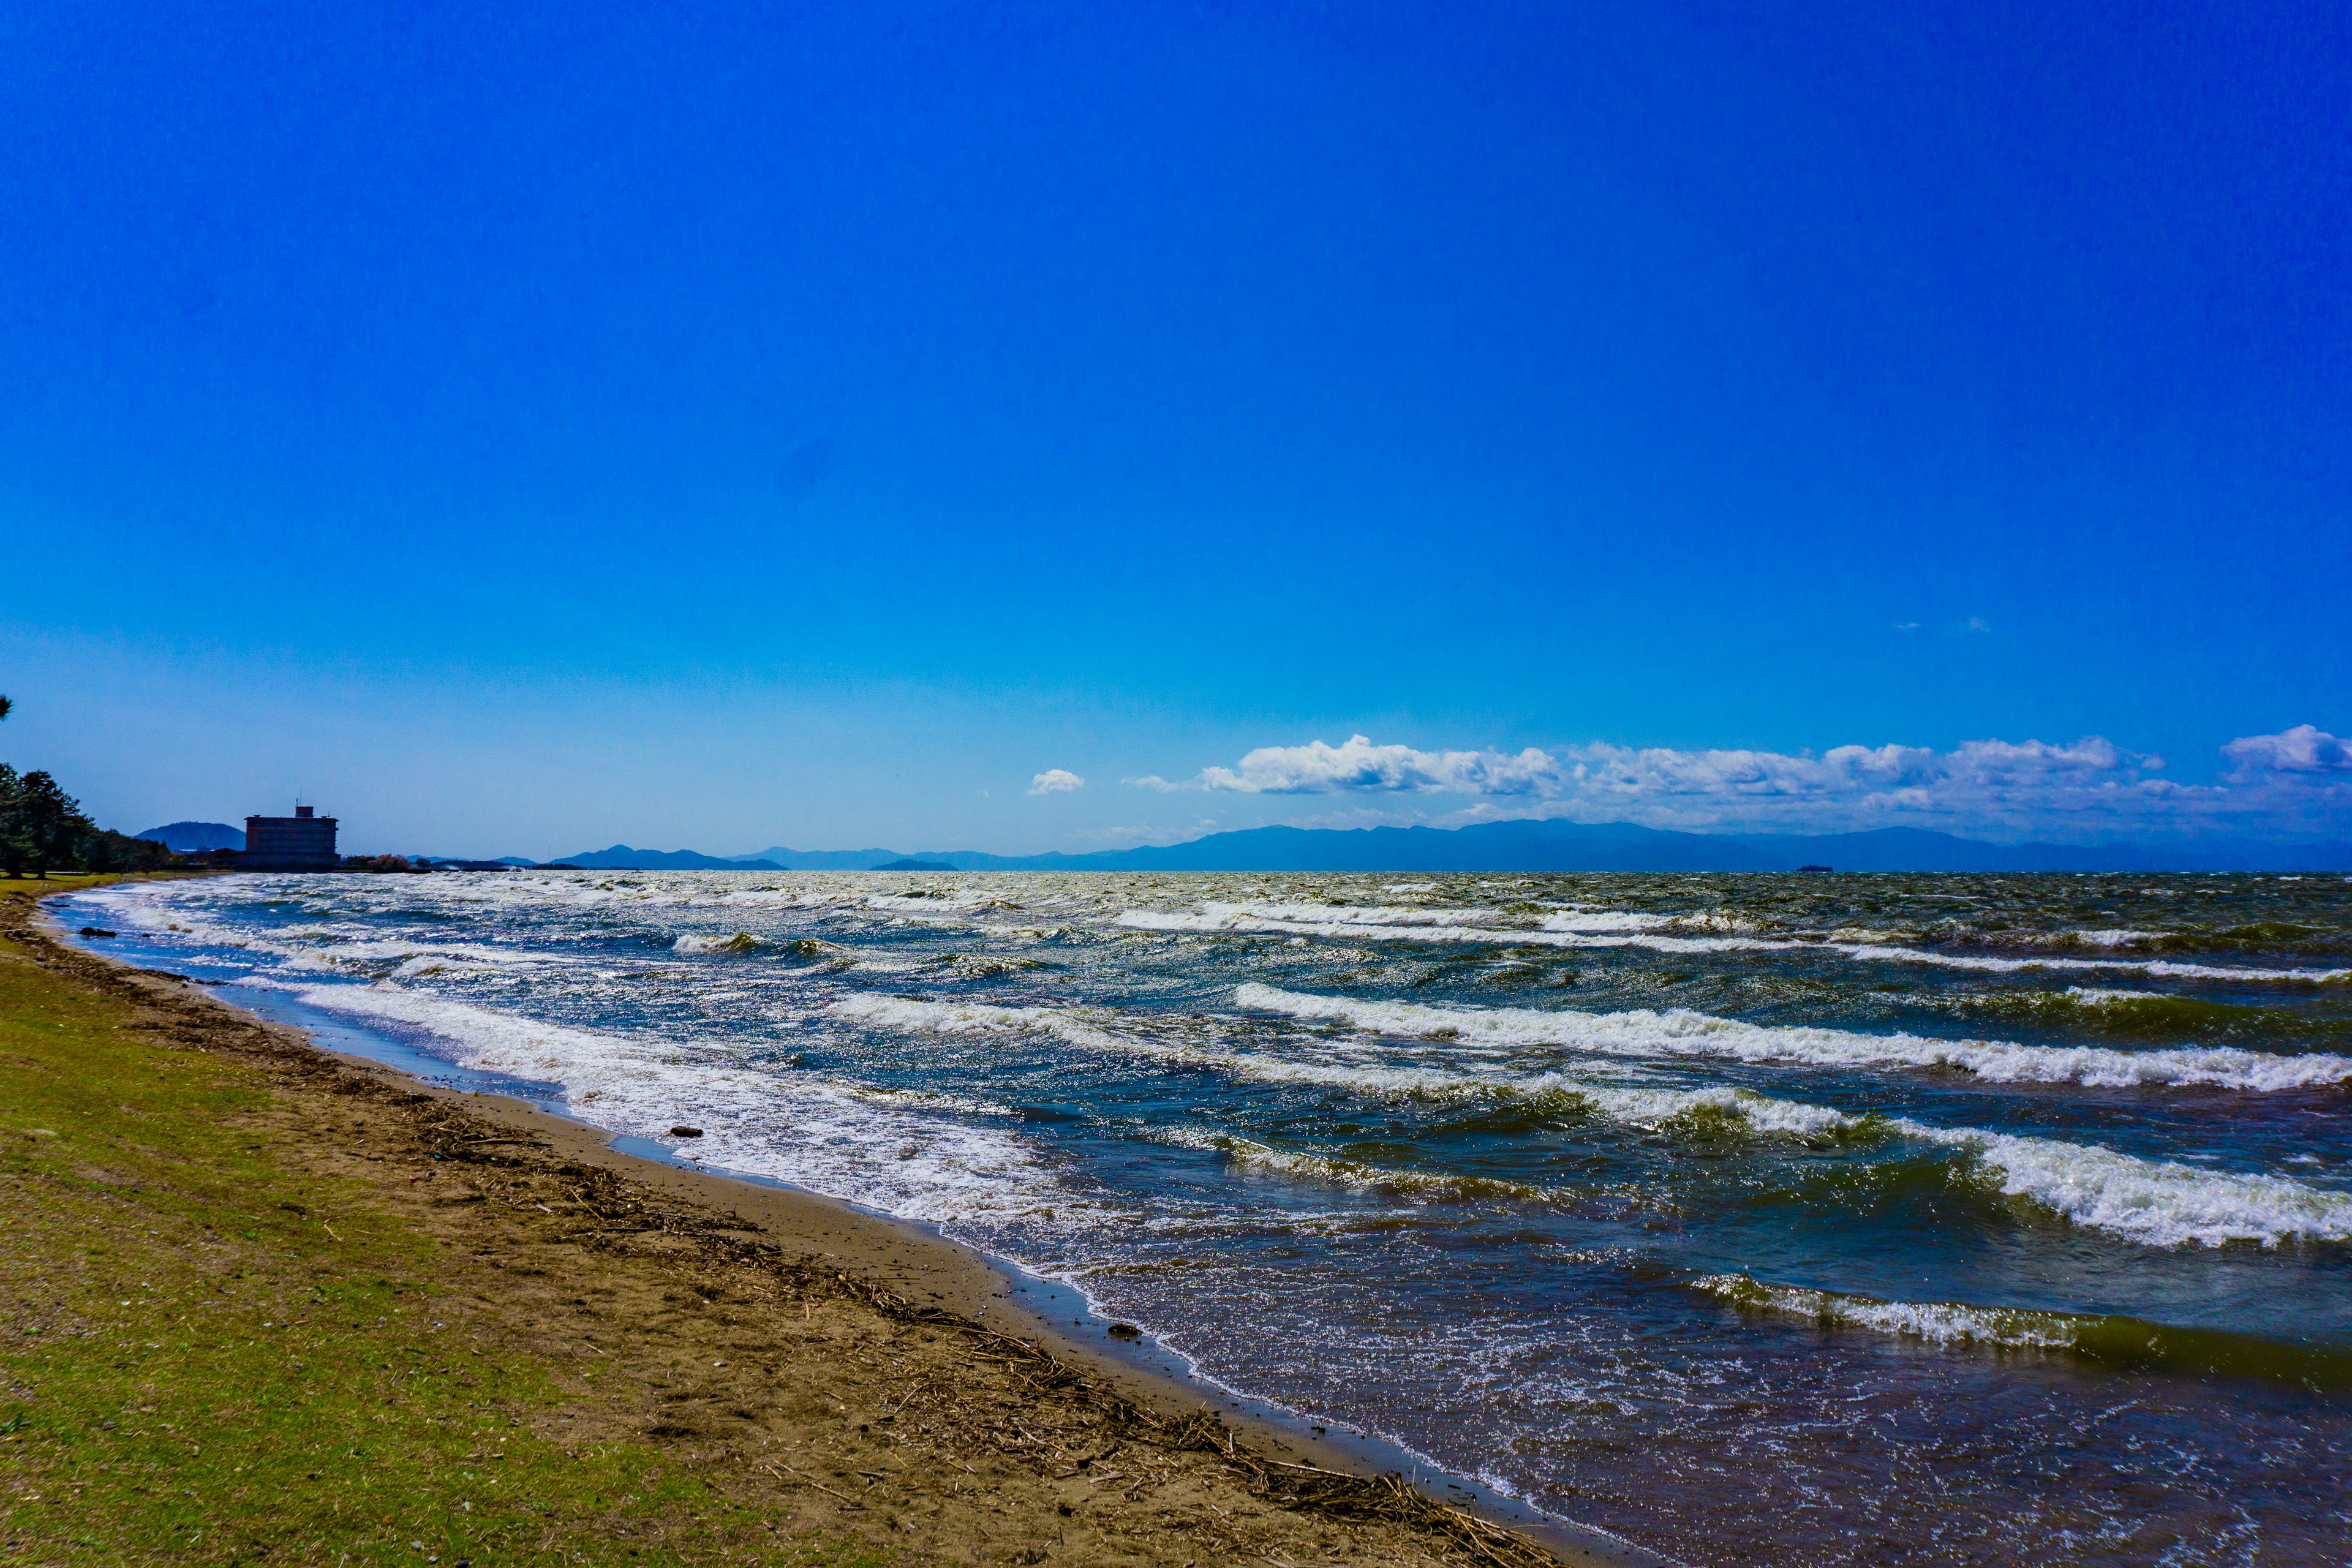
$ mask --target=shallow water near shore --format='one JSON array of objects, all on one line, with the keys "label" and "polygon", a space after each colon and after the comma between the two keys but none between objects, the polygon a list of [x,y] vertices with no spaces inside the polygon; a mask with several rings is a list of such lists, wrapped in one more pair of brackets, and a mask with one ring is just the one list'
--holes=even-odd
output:
[{"label": "shallow water near shore", "polygon": [[1081,1289],[1236,1388],[1360,1426],[1537,1504],[1695,1563],[2009,1562],[2022,1539],[2054,1563],[2323,1563],[2352,1552],[2342,1478],[2352,1431],[2352,884],[2337,877],[1253,877],[526,872],[398,877],[245,876],[82,892],[68,915],[122,932],[108,948],[361,1026],[463,1068],[560,1087],[568,1113],[638,1138],[698,1125],[697,1157],[914,1219]]}]

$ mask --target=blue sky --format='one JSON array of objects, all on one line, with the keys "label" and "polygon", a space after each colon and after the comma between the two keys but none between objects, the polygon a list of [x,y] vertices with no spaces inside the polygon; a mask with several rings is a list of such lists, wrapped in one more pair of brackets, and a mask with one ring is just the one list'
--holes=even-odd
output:
[{"label": "blue sky", "polygon": [[1,687],[18,700],[0,756],[56,771],[113,826],[278,809],[298,791],[343,816],[351,847],[537,855],[604,844],[1087,849],[1265,822],[1443,821],[1543,813],[1767,830],[1920,822],[2000,837],[2352,833],[2352,24],[2339,6],[2037,5],[345,7],[15,5],[0,17]]}]

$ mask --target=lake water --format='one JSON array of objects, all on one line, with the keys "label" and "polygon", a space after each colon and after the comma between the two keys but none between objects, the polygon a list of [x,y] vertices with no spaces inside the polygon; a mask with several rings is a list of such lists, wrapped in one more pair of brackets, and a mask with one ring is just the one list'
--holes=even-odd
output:
[{"label": "lake water", "polygon": [[68,915],[123,933],[107,948],[384,1036],[463,1068],[558,1085],[572,1113],[625,1135],[698,1125],[698,1157],[915,1219],[1086,1291],[1105,1312],[1147,1325],[1223,1384],[1390,1437],[1442,1466],[1696,1563],[2341,1563],[2352,1547],[2352,880],[2337,877],[1133,876],[529,872],[411,876],[241,876],[81,893]]}]

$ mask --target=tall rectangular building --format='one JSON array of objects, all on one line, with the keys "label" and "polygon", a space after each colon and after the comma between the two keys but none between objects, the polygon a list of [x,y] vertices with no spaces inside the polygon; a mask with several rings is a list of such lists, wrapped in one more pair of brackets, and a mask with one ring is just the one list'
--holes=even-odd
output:
[{"label": "tall rectangular building", "polygon": [[337,818],[315,816],[313,807],[297,805],[293,817],[249,816],[246,820],[246,845],[236,859],[238,869],[270,870],[333,870],[341,864],[336,844]]}]

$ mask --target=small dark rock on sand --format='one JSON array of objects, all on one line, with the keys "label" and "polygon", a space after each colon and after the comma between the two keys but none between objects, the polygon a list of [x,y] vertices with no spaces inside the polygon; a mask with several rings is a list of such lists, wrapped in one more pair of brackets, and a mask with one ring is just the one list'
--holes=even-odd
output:
[{"label": "small dark rock on sand", "polygon": [[1113,1337],[1124,1340],[1139,1340],[1142,1332],[1138,1326],[1129,1323],[1117,1322],[1110,1326],[1108,1332]]},{"label": "small dark rock on sand", "polygon": [[680,1138],[698,1138],[704,1135],[700,1128],[681,1125],[672,1127],[669,1131],[669,1136]]}]

